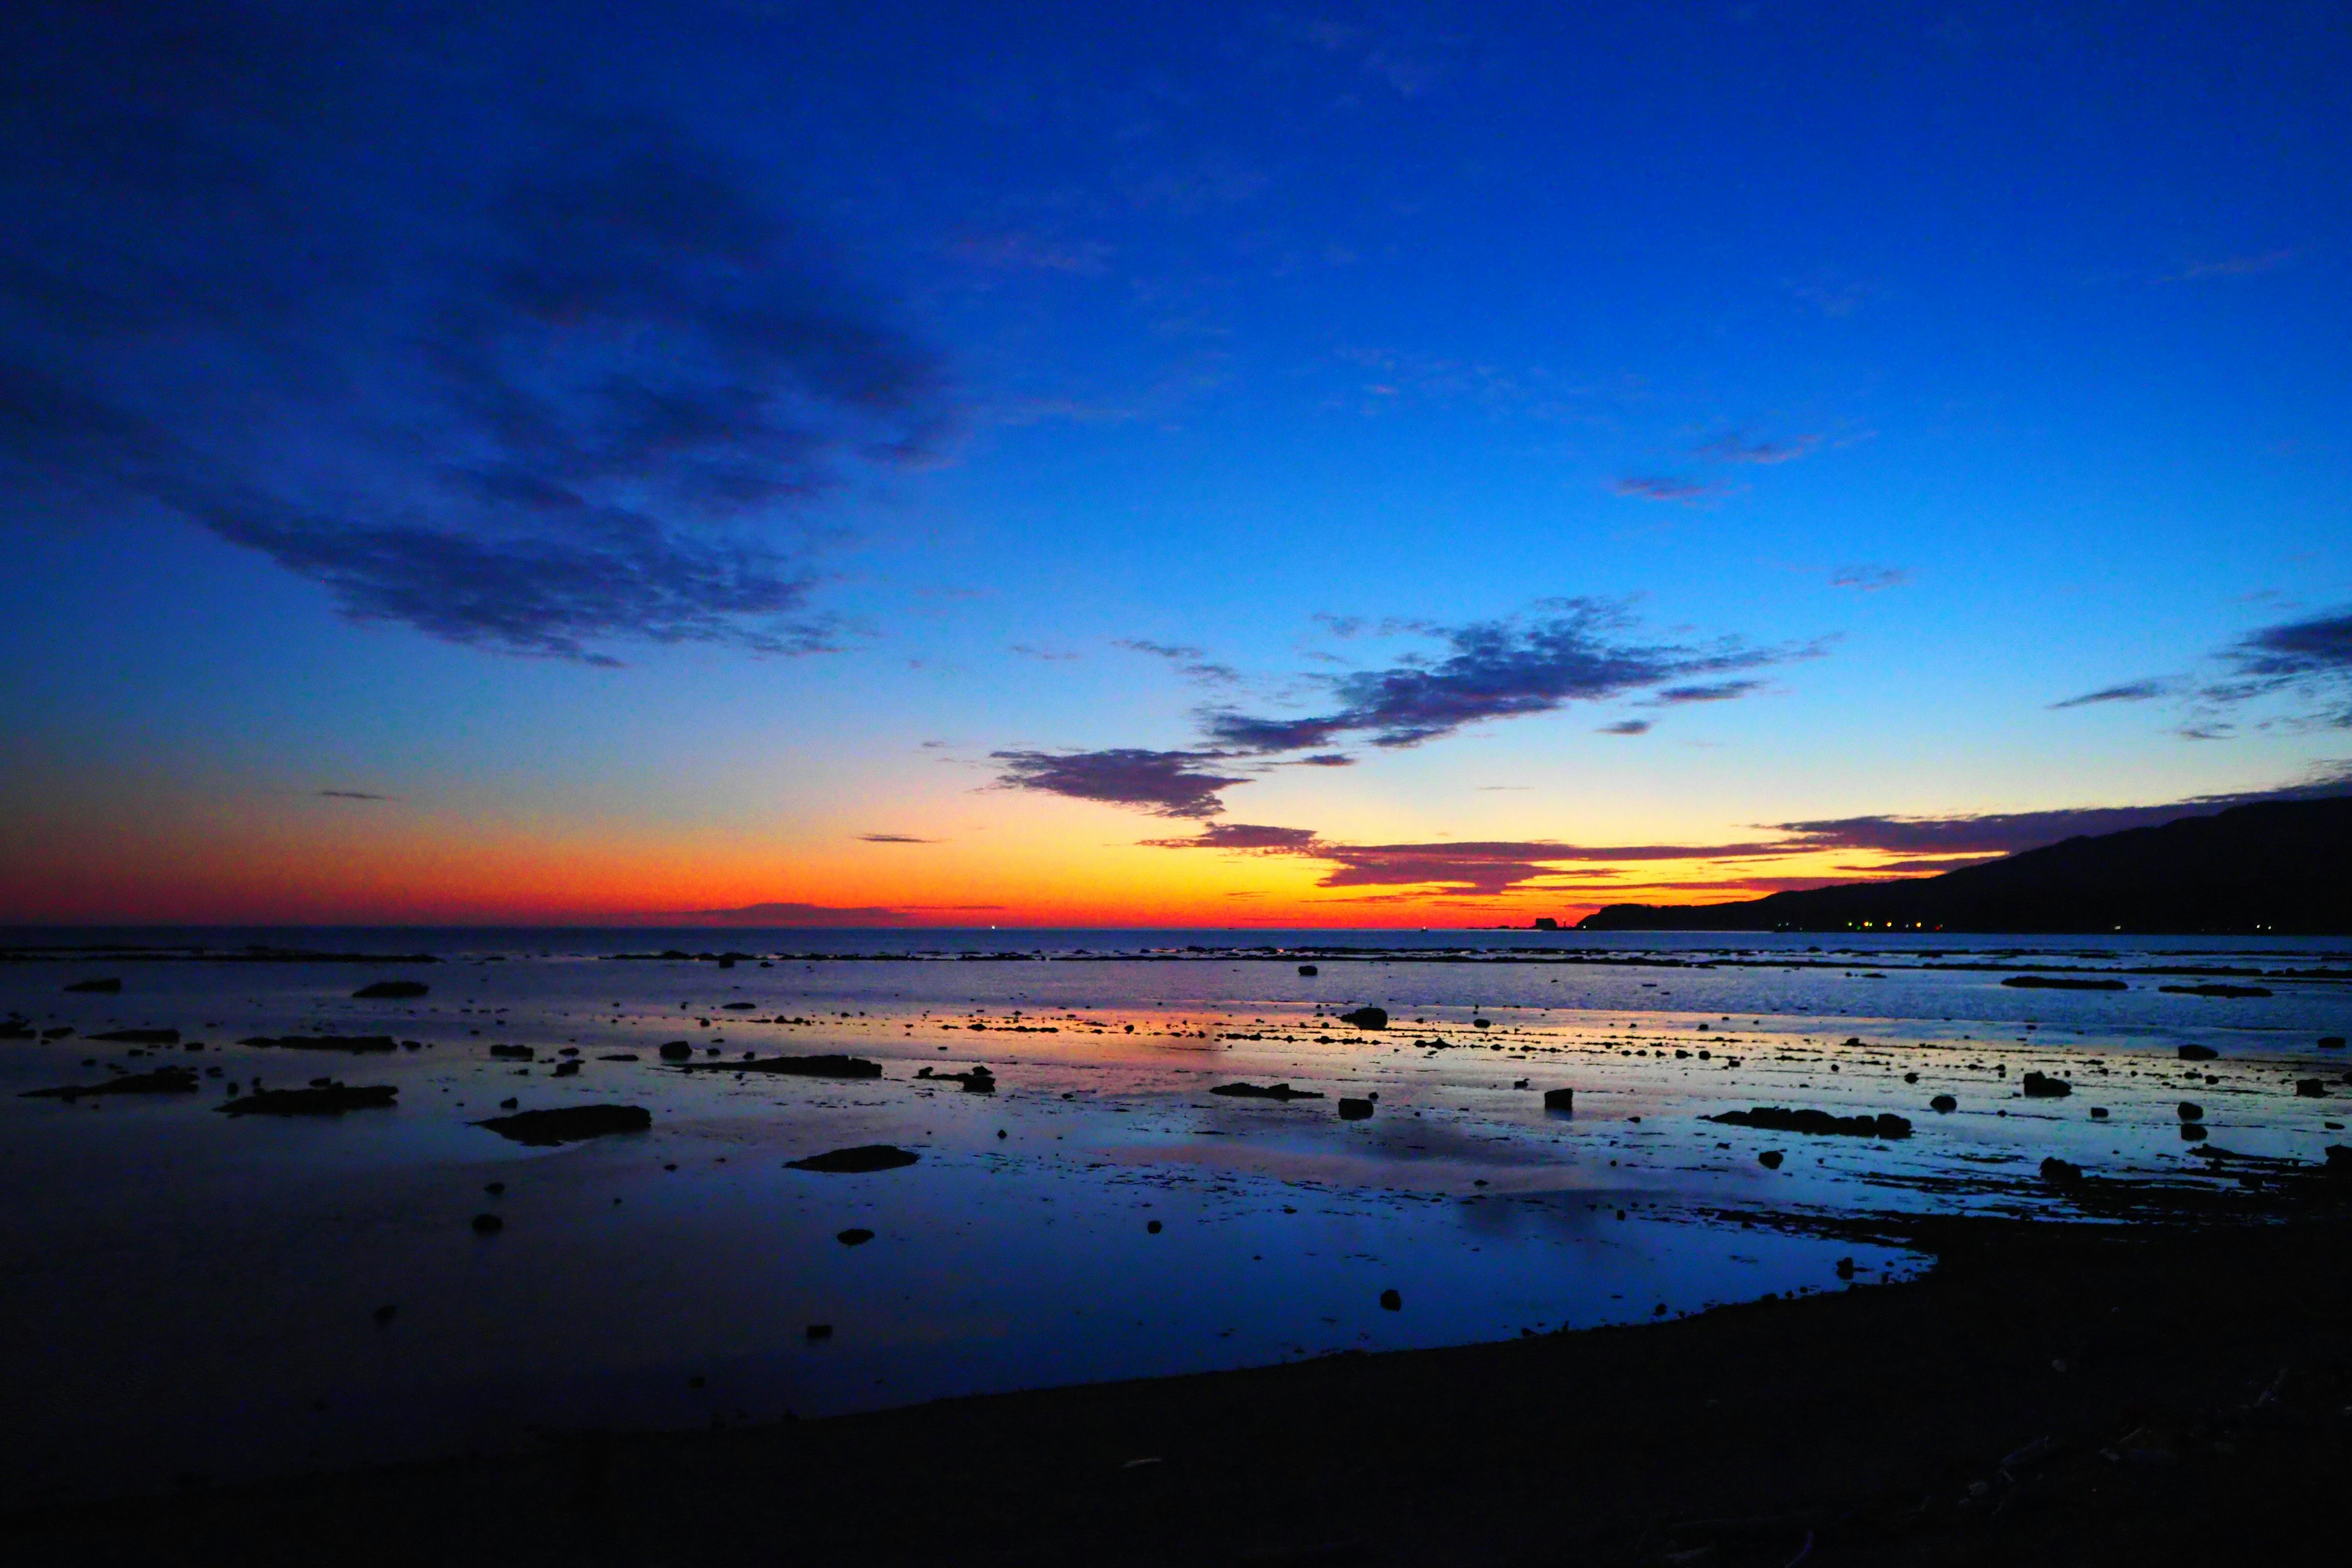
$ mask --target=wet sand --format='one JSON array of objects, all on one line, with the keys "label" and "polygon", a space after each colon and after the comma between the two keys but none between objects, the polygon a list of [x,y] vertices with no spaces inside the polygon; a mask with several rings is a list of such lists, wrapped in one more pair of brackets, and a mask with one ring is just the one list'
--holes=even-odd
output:
[{"label": "wet sand", "polygon": [[0,1547],[25,1564],[174,1559],[210,1542],[257,1563],[738,1563],[783,1562],[1169,1563],[2310,1563],[2343,1560],[2342,1478],[2352,1447],[2344,1306],[2352,1267],[2342,1178],[2304,1177],[2298,1192],[2258,1201],[2270,1224],[2191,1212],[2105,1226],[1945,1216],[1904,1221],[1901,1239],[1939,1258],[1925,1279],[1807,1299],[1727,1306],[1685,1321],[1436,1351],[1330,1357],[1278,1368],[951,1401],[908,1409],[694,1435],[552,1434],[529,1457],[419,1466],[0,1520]]}]

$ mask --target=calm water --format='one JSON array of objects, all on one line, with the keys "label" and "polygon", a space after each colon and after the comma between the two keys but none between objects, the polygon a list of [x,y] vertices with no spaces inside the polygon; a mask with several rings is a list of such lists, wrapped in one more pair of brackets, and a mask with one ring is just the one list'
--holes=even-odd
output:
[{"label": "calm water", "polygon": [[[1843,1288],[1833,1265],[1851,1256],[1864,1282],[1900,1275],[1915,1259],[1742,1225],[1740,1215],[1956,1206],[2064,1212],[2034,1171],[2053,1152],[2101,1172],[2198,1174],[2175,1106],[2192,1098],[2230,1150],[2310,1159],[2344,1135],[2346,1053],[2316,1044],[2352,1026],[2352,942],[2221,939],[1853,938],[1495,932],[404,931],[0,932],[0,1014],[69,1036],[0,1043],[0,1341],[10,1347],[0,1418],[42,1437],[0,1483],[8,1502],[525,1443],[543,1430],[805,1416],[948,1394],[1479,1339],[1673,1314],[1769,1292]],[[230,1083],[289,1089],[319,1076],[398,1087],[398,1107],[317,1120],[219,1116]],[[647,1109],[652,1131],[531,1149],[473,1125],[512,1098],[525,1110],[617,1102]],[[1761,1103],[1909,1115],[1917,1131],[1904,1142],[1768,1134],[1701,1119]],[[678,1072],[656,1050],[683,1037],[707,1064],[780,1052],[847,1051],[883,1065],[878,1081]],[[196,1095],[29,1100],[20,1091],[172,1063],[207,1072]],[[419,1045],[390,1057],[290,1052],[236,1041],[300,1032],[386,1033]],[[911,1167],[853,1176],[787,1169],[789,1159],[877,1142],[917,1152]],[[441,962],[229,963],[205,956],[253,946],[437,957]],[[2080,972],[2123,977],[2123,992],[2018,990],[2005,977]],[[203,1051],[92,1044],[86,1036],[123,1027],[176,1027]],[[1227,1082],[1286,1083],[1327,1097],[1280,1103],[1210,1096]],[[394,977],[429,984],[416,1001],[355,1001],[359,985]],[[993,1095],[914,1076],[980,1065],[995,1073]],[[2219,976],[2273,994],[2225,999],[2163,992]],[[2072,1079],[2069,1099],[2019,1099],[2028,1068]],[[1391,1027],[1362,1032],[1330,1016],[1366,1002],[1389,1009]],[[1336,1098],[1378,1093],[1370,1120],[1340,1121]],[[120,994],[66,994],[68,982],[119,976]],[[1574,1115],[1545,1112],[1541,1089],[1573,1087]],[[491,1044],[532,1046],[530,1064],[490,1058]],[[568,1047],[585,1065],[558,1079],[549,1058]],[[2217,1060],[2182,1064],[2179,1045],[2210,1045]]]}]

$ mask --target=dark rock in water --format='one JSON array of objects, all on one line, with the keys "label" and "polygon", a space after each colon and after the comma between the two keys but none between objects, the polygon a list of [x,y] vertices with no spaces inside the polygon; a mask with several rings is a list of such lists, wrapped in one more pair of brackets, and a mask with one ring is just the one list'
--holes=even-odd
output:
[{"label": "dark rock in water", "polygon": [[2329,1036],[2319,1037],[2316,1042],[2317,1049],[2341,1049],[2346,1047],[2347,1038],[2343,1036]]},{"label": "dark rock in water", "polygon": [[2179,1127],[2179,1136],[2183,1141],[2195,1142],[2204,1141],[2209,1135],[2209,1131],[2202,1123],[2184,1122]]},{"label": "dark rock in water", "polygon": [[804,1332],[806,1341],[812,1343],[830,1340],[834,1332],[834,1326],[828,1323],[813,1323],[806,1326]]},{"label": "dark rock in water", "polygon": [[1906,1084],[1916,1084],[1919,1079],[1919,1074],[1915,1071],[1906,1073],[1904,1080]]},{"label": "dark rock in water", "polygon": [[1402,1298],[1400,1292],[1393,1289],[1383,1289],[1379,1299],[1379,1304],[1384,1310],[1392,1311],[1401,1310],[1402,1305]]},{"label": "dark rock in water", "polygon": [[201,1088],[194,1068],[165,1067],[152,1072],[118,1077],[99,1084],[58,1087],[23,1091],[23,1098],[53,1098],[71,1101],[85,1096],[195,1092]]},{"label": "dark rock in water", "polygon": [[2024,1076],[2021,1084],[2021,1092],[2027,1098],[2061,1098],[2070,1096],[2074,1087],[2065,1079],[2045,1075],[2038,1071],[2029,1070]]},{"label": "dark rock in water", "polygon": [[2326,1166],[2332,1172],[2352,1173],[2352,1146],[2339,1144],[2327,1146],[2325,1152]]},{"label": "dark rock in water", "polygon": [[120,978],[95,978],[67,984],[62,988],[65,993],[96,994],[115,994],[121,992],[122,984]]},{"label": "dark rock in water", "polygon": [[620,1052],[604,1054],[597,1058],[604,1061],[625,1062],[634,1062],[639,1059],[635,1053]]},{"label": "dark rock in water", "polygon": [[[943,1073],[926,1067],[913,1075],[919,1079],[958,1082],[967,1093],[992,1093],[996,1086],[992,1073],[984,1066],[977,1066],[961,1073]],[[873,1076],[881,1076],[877,1067]]]},{"label": "dark rock in water", "polygon": [[238,1043],[248,1047],[306,1050],[334,1051],[353,1054],[394,1053],[399,1048],[397,1040],[388,1036],[355,1036],[317,1035],[313,1036],[260,1037],[247,1037]]},{"label": "dark rock in water", "polygon": [[1564,1088],[1546,1090],[1544,1094],[1544,1107],[1546,1110],[1570,1111],[1574,1110],[1574,1091],[1572,1088]]},{"label": "dark rock in water", "polygon": [[1471,1021],[1474,1026],[1479,1028],[1486,1028],[1491,1026],[1491,1020],[1482,1016],[1475,1016]]},{"label": "dark rock in water", "polygon": [[89,1035],[86,1037],[94,1041],[149,1046],[178,1044],[182,1037],[177,1028],[130,1028]]},{"label": "dark rock in water", "polygon": [[1156,1219],[1147,1222],[1147,1234],[1157,1235],[1161,1233],[1163,1229],[1162,1222]]},{"label": "dark rock in water", "polygon": [[2213,1048],[2199,1045],[2182,1045],[2178,1047],[2177,1053],[2179,1059],[2189,1061],[2207,1061],[2215,1059],[2219,1053]]},{"label": "dark rock in water", "polygon": [[1948,1094],[1940,1094],[1932,1098],[1929,1103],[1931,1110],[1940,1113],[1948,1113],[1956,1110],[1958,1106],[1957,1098]]},{"label": "dark rock in water", "polygon": [[2091,1107],[2089,1112],[2091,1119],[2101,1121],[2107,1120],[2110,1113],[2106,1107]]},{"label": "dark rock in water", "polygon": [[659,1048],[659,1055],[664,1060],[676,1061],[689,1060],[693,1055],[693,1048],[689,1042],[682,1039],[664,1043]]},{"label": "dark rock in water", "polygon": [[1303,977],[1313,977],[1319,974],[1319,968],[1314,964],[1302,964],[1297,967],[1297,973]]},{"label": "dark rock in water", "polygon": [[1834,1267],[1834,1271],[1839,1279],[1852,1280],[1856,1275],[1856,1266],[1853,1258],[1845,1257],[1838,1259]]},{"label": "dark rock in water", "polygon": [[0,1040],[29,1040],[37,1038],[59,1037],[71,1032],[70,1027],[60,1029],[55,1037],[36,1030],[27,1023],[19,1018],[0,1019]]},{"label": "dark rock in water", "polygon": [[520,1103],[519,1099],[513,1098],[509,1098],[499,1102],[501,1109],[511,1110],[517,1109]]},{"label": "dark rock in water", "polygon": [[870,1242],[876,1236],[870,1229],[853,1227],[838,1232],[835,1238],[840,1244],[854,1247]]},{"label": "dark rock in water", "polygon": [[1784,1162],[1784,1154],[1779,1151],[1767,1151],[1759,1154],[1759,1161],[1767,1170],[1778,1170]]},{"label": "dark rock in water", "polygon": [[556,1065],[551,1076],[557,1078],[577,1077],[582,1072],[582,1064],[577,1060],[566,1060]]},{"label": "dark rock in water", "polygon": [[397,1305],[389,1303],[377,1307],[372,1315],[374,1321],[379,1325],[389,1325],[396,1316]]},{"label": "dark rock in water", "polygon": [[517,1142],[537,1146],[551,1146],[610,1134],[647,1131],[652,1121],[649,1111],[638,1106],[592,1105],[519,1112],[474,1123]]},{"label": "dark rock in water", "polygon": [[394,980],[375,983],[363,987],[352,994],[354,999],[411,999],[426,995],[430,989],[427,984],[415,981]]},{"label": "dark rock in water", "polygon": [[491,1196],[502,1195],[506,1189],[506,1183],[499,1181],[494,1181],[485,1184],[484,1191]]},{"label": "dark rock in water", "polygon": [[2160,993],[2221,998],[2258,998],[2273,996],[2273,993],[2265,987],[2212,983],[2202,983],[2189,985],[2167,985],[2158,987]]},{"label": "dark rock in water", "polygon": [[2325,1079],[2314,1078],[2296,1080],[2295,1089],[2296,1096],[2305,1098],[2326,1098],[2329,1089]]},{"label": "dark rock in water", "polygon": [[1346,1121],[1360,1121],[1369,1119],[1374,1114],[1375,1104],[1371,1100],[1343,1097],[1337,1101],[1337,1108],[1339,1119]]},{"label": "dark rock in water", "polygon": [[2084,1175],[2081,1166],[2053,1156],[2043,1159],[2041,1164],[2040,1173],[2043,1180],[2056,1185],[2069,1185],[2080,1183]]},{"label": "dark rock in water", "polygon": [[904,1167],[918,1163],[919,1155],[887,1144],[873,1144],[832,1151],[788,1163],[786,1167],[823,1173],[866,1173]]},{"label": "dark rock in water", "polygon": [[2118,979],[2095,979],[2032,975],[2017,975],[2005,978],[2000,983],[2004,987],[2028,989],[2048,989],[2079,991],[2121,991],[2128,989],[2126,983]]},{"label": "dark rock in water", "polygon": [[1385,1009],[1378,1006],[1367,1005],[1339,1016],[1339,1021],[1350,1024],[1361,1029],[1373,1030],[1386,1028],[1390,1016]]},{"label": "dark rock in water", "polygon": [[470,1223],[472,1230],[478,1235],[490,1235],[502,1231],[504,1222],[500,1216],[491,1214],[481,1214],[475,1216]]},{"label": "dark rock in water", "polygon": [[746,1001],[738,1001],[722,1005],[722,1010],[750,1011],[755,1009],[756,1004]]},{"label": "dark rock in water", "polygon": [[1705,1119],[1714,1122],[1820,1135],[1845,1135],[1896,1140],[1910,1137],[1913,1127],[1907,1119],[1889,1113],[1840,1117],[1817,1109],[1795,1109],[1778,1107],[1757,1107],[1746,1111],[1730,1111]]},{"label": "dark rock in water", "polygon": [[2183,1122],[2194,1122],[2202,1121],[2204,1112],[2200,1105],[2194,1102],[2182,1101],[2177,1105],[2177,1113],[2179,1121]]},{"label": "dark rock in water", "polygon": [[387,1085],[352,1087],[330,1083],[304,1089],[287,1090],[259,1090],[226,1102],[215,1108],[218,1112],[234,1116],[257,1114],[284,1116],[298,1115],[340,1115],[348,1110],[393,1108],[396,1102],[397,1088]]},{"label": "dark rock in water", "polygon": [[1286,1082],[1265,1087],[1244,1082],[1212,1087],[1208,1092],[1220,1097],[1257,1099],[1285,1101],[1298,1100],[1326,1098],[1321,1092],[1295,1090]]},{"label": "dark rock in water", "polygon": [[535,1059],[535,1048],[530,1046],[515,1045],[493,1045],[488,1047],[489,1055],[494,1058],[529,1061]]}]

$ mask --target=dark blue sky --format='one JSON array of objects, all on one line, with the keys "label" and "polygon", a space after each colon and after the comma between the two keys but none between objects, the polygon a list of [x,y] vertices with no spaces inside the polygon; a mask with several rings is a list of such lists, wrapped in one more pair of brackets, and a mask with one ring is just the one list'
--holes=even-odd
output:
[{"label": "dark blue sky", "polygon": [[[1616,885],[1697,898],[1915,856],[1888,832],[1840,862],[1786,825],[2146,805],[2339,776],[2352,708],[2352,313],[2346,307],[2352,15],[2346,5],[1190,7],[806,6],[802,5],[22,5],[0,27],[9,162],[0,175],[0,645],[13,748],[0,790],[39,842],[12,851],[22,914],[585,910],[761,900],[1100,918],[1329,916],[1589,905]],[[1213,855],[1154,847],[1212,824]]]}]

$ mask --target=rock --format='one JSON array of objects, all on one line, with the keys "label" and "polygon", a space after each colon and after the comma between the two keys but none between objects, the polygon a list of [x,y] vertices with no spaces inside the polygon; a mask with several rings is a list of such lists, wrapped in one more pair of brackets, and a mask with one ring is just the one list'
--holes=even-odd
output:
[{"label": "rock", "polygon": [[488,1213],[477,1215],[469,1224],[476,1234],[485,1236],[495,1234],[502,1230],[504,1223],[500,1216]]},{"label": "rock", "polygon": [[806,1326],[804,1335],[807,1342],[813,1343],[830,1340],[834,1333],[834,1326],[828,1323],[813,1323]]},{"label": "rock", "polygon": [[2200,1123],[2182,1123],[2179,1129],[2179,1136],[2183,1141],[2195,1142],[2205,1141],[2209,1135],[2209,1130]]},{"label": "rock", "polygon": [[[962,1073],[940,1073],[929,1068],[921,1068],[914,1075],[917,1079],[956,1082],[961,1084],[964,1092],[987,1094],[994,1091],[996,1085],[992,1073],[984,1066],[977,1066]],[[880,1076],[877,1067],[873,1076]]]},{"label": "rock", "polygon": [[165,1067],[148,1073],[120,1076],[98,1084],[58,1087],[23,1091],[22,1098],[51,1098],[72,1101],[85,1096],[195,1092],[201,1088],[194,1069],[177,1067]]},{"label": "rock", "polygon": [[233,1116],[262,1115],[340,1115],[349,1110],[394,1108],[398,1089],[391,1085],[357,1086],[326,1083],[305,1089],[288,1090],[259,1090],[225,1102],[215,1108],[217,1112]]},{"label": "rock", "polygon": [[389,1325],[397,1313],[397,1304],[384,1304],[374,1310],[372,1315],[374,1322],[381,1326]]},{"label": "rock", "polygon": [[1957,1099],[1949,1094],[1938,1094],[1931,1099],[1929,1104],[1932,1110],[1940,1113],[1948,1113],[1956,1110],[1958,1106]]},{"label": "rock", "polygon": [[1574,1108],[1574,1091],[1571,1087],[1546,1090],[1544,1094],[1544,1109],[1549,1111],[1564,1111],[1572,1112]]},{"label": "rock", "polygon": [[2352,1173],[2352,1146],[2339,1144],[2327,1146],[2325,1152],[2326,1166],[2331,1172]]},{"label": "rock", "polygon": [[2295,1092],[2298,1097],[2308,1098],[2326,1098],[2328,1093],[2328,1086],[2325,1079],[2314,1078],[2296,1080]]},{"label": "rock", "polygon": [[1482,1016],[1475,1016],[1471,1021],[1474,1026],[1479,1028],[1486,1028],[1491,1026],[1491,1020]]},{"label": "rock", "polygon": [[2318,1038],[2316,1042],[2317,1049],[2342,1049],[2346,1047],[2347,1038],[2343,1036],[2326,1036]]},{"label": "rock", "polygon": [[1778,1170],[1783,1164],[1784,1153],[1779,1151],[1765,1151],[1758,1156],[1759,1163],[1768,1170]]},{"label": "rock", "polygon": [[851,1227],[836,1234],[836,1241],[845,1246],[853,1247],[861,1246],[874,1239],[876,1234],[869,1229],[859,1227]]},{"label": "rock", "polygon": [[2204,1114],[2202,1107],[2194,1102],[2182,1101],[2177,1105],[2177,1116],[2181,1122],[2194,1122],[2202,1121]]},{"label": "rock", "polygon": [[599,1060],[614,1062],[634,1062],[639,1059],[635,1053],[625,1052],[604,1054],[599,1057]]},{"label": "rock", "polygon": [[2021,1091],[2026,1098],[2062,1098],[2069,1096],[2073,1091],[2073,1085],[2063,1079],[2048,1076],[2035,1070],[2030,1070],[2024,1075],[2021,1084]]},{"label": "rock", "polygon": [[488,1194],[494,1196],[501,1195],[506,1190],[506,1184],[500,1180],[485,1184],[484,1190]]},{"label": "rock", "polygon": [[1402,1302],[1400,1292],[1393,1289],[1383,1289],[1379,1299],[1379,1304],[1382,1310],[1393,1311],[1401,1310]]},{"label": "rock", "polygon": [[428,994],[429,987],[425,983],[404,980],[373,983],[353,993],[353,999],[411,999]]},{"label": "rock", "polygon": [[2110,1114],[2108,1110],[2104,1107],[2091,1107],[2089,1112],[2091,1119],[2100,1121],[2107,1120]]},{"label": "rock", "polygon": [[665,1042],[659,1048],[659,1054],[663,1060],[680,1061],[691,1059],[693,1048],[689,1042],[683,1040]]},{"label": "rock", "polygon": [[121,978],[95,978],[69,984],[62,988],[67,994],[120,994],[122,984]]},{"label": "rock", "polygon": [[86,1037],[94,1041],[146,1046],[178,1044],[181,1038],[180,1032],[174,1028],[130,1028],[89,1035]]},{"label": "rock", "polygon": [[1147,1222],[1147,1233],[1152,1235],[1161,1234],[1163,1228],[1162,1222],[1156,1219]]},{"label": "rock", "polygon": [[643,1131],[651,1128],[651,1113],[641,1107],[616,1105],[591,1105],[518,1112],[473,1123],[515,1142],[534,1146],[553,1146],[610,1134]]},{"label": "rock", "polygon": [[1374,1114],[1374,1103],[1371,1100],[1343,1097],[1338,1100],[1337,1107],[1339,1119],[1345,1121],[1360,1121],[1369,1119]]},{"label": "rock", "polygon": [[1853,1258],[1847,1257],[1837,1259],[1834,1271],[1839,1279],[1850,1280],[1855,1277],[1856,1268]]},{"label": "rock", "polygon": [[2273,996],[2273,993],[2265,987],[2211,983],[2184,985],[2167,985],[2158,987],[2160,993],[2221,998],[2257,998]]},{"label": "rock", "polygon": [[1906,1073],[1904,1080],[1906,1084],[1916,1084],[1919,1079],[1919,1074],[1915,1071]]},{"label": "rock", "polygon": [[1212,1087],[1207,1092],[1220,1097],[1269,1100],[1278,1101],[1326,1098],[1321,1092],[1295,1090],[1286,1082],[1267,1086],[1260,1086],[1244,1082]]},{"label": "rock", "polygon": [[556,1065],[551,1076],[561,1079],[579,1076],[582,1070],[582,1064],[576,1060],[566,1060]]},{"label": "rock", "polygon": [[532,1047],[519,1045],[493,1045],[488,1047],[489,1055],[495,1058],[530,1061],[535,1059],[535,1050]]},{"label": "rock", "polygon": [[2179,1059],[2189,1061],[2209,1061],[2216,1058],[2219,1053],[2213,1048],[2199,1045],[2182,1045],[2178,1047],[2177,1053]]},{"label": "rock", "polygon": [[832,1151],[788,1163],[786,1167],[823,1173],[866,1173],[904,1167],[918,1163],[919,1154],[889,1145],[873,1144]]},{"label": "rock", "polygon": [[2070,1185],[2083,1181],[2084,1173],[2080,1166],[2052,1155],[2041,1163],[2040,1172],[2043,1181],[2058,1185]]},{"label": "rock", "polygon": [[511,1110],[517,1109],[520,1103],[519,1099],[513,1098],[508,1098],[499,1102],[501,1109]]},{"label": "rock", "polygon": [[317,1035],[313,1036],[255,1037],[244,1038],[239,1044],[256,1047],[341,1052],[351,1054],[389,1054],[399,1050],[398,1041],[388,1036],[358,1036]]},{"label": "rock", "polygon": [[1822,1135],[1842,1135],[1898,1140],[1911,1136],[1912,1127],[1909,1120],[1888,1113],[1840,1117],[1821,1110],[1758,1106],[1747,1111],[1730,1111],[1705,1119],[1718,1123]]},{"label": "rock", "polygon": [[2127,989],[2126,982],[2117,979],[2095,979],[2032,975],[2017,975],[2005,978],[2000,983],[2004,987],[2025,989],[2050,989],[2077,991],[2123,991]]},{"label": "rock", "polygon": [[756,1004],[746,1001],[738,1001],[722,1005],[722,1010],[748,1011],[755,1009]]},{"label": "rock", "polygon": [[1297,974],[1303,977],[1314,977],[1319,974],[1319,968],[1314,964],[1302,964],[1297,966]]},{"label": "rock", "polygon": [[1378,1006],[1367,1005],[1339,1016],[1339,1021],[1350,1024],[1361,1029],[1374,1030],[1386,1028],[1390,1016],[1385,1009]]}]

